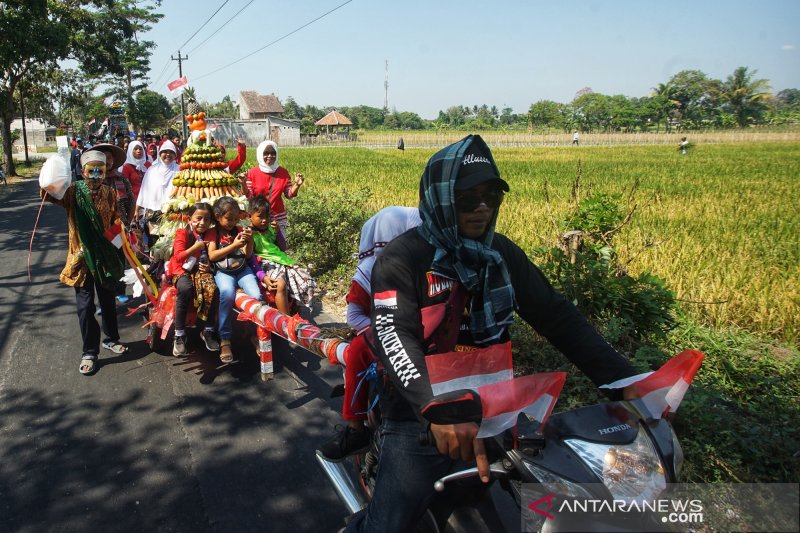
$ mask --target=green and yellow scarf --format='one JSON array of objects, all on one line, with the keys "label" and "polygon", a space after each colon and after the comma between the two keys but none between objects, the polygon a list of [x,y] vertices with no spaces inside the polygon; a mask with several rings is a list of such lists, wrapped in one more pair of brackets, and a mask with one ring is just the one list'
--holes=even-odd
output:
[{"label": "green and yellow scarf", "polygon": [[76,204],[76,219],[78,231],[83,251],[83,257],[91,274],[97,283],[107,289],[113,289],[123,274],[123,266],[116,249],[105,236],[102,221],[92,201],[91,192],[85,181],[78,181],[75,186]]}]

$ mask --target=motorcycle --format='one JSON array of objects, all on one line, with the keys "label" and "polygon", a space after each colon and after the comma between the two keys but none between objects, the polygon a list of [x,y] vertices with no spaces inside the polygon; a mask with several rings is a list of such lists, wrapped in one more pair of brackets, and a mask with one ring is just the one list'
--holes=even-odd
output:
[{"label": "motorcycle", "polygon": [[[521,414],[514,430],[507,430],[485,441],[490,460],[491,484],[496,484],[512,499],[516,513],[503,521],[485,490],[482,498],[469,497],[476,491],[465,491],[457,486],[463,482],[477,479],[478,473],[475,467],[454,472],[436,481],[434,488],[438,493],[462,490],[455,498],[461,504],[452,509],[428,508],[416,531],[502,531],[508,529],[508,523],[519,518],[518,527],[525,531],[608,531],[644,531],[664,527],[656,513],[632,513],[625,517],[611,504],[590,515],[558,512],[552,504],[569,499],[612,502],[643,502],[657,498],[678,480],[684,458],[682,450],[670,423],[659,414],[653,416],[653,403],[638,399],[630,401],[615,401],[588,406],[551,415],[544,425]],[[374,410],[369,413],[368,425],[373,429],[373,439],[367,452],[353,457],[353,470],[349,470],[347,462],[331,463],[318,450],[316,459],[351,515],[365,508],[372,494],[380,458],[380,443],[375,437],[380,415]],[[420,435],[420,444],[431,444],[430,433]],[[672,411],[678,407],[673,400]]]}]

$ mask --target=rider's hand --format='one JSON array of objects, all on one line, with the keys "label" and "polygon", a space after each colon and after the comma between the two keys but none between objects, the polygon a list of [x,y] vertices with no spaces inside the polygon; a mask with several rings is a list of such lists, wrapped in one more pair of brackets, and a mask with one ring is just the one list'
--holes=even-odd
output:
[{"label": "rider's hand", "polygon": [[478,433],[478,424],[466,423],[447,425],[431,424],[430,430],[434,437],[438,451],[444,455],[448,455],[453,459],[461,459],[467,462],[475,459],[480,479],[485,483],[489,483],[489,464],[486,454],[483,440],[476,437]]},{"label": "rider's hand", "polygon": [[273,291],[277,291],[278,287],[278,281],[267,277],[265,277],[264,282],[265,285],[268,290],[272,292]]},{"label": "rider's hand", "polygon": [[202,273],[210,272],[210,264],[206,263],[198,263],[198,271]]}]

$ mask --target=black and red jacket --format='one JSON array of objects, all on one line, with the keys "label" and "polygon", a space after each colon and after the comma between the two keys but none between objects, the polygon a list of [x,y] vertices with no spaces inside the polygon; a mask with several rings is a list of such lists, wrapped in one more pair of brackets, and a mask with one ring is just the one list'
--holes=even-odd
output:
[{"label": "black and red jacket", "polygon": [[[435,249],[420,236],[416,229],[412,229],[391,241],[377,260],[372,273],[372,332],[375,351],[392,383],[382,395],[382,412],[384,417],[403,420],[421,419],[420,412],[433,398],[425,363],[425,355],[449,350],[437,350],[436,339],[441,338],[442,320],[449,320],[448,308],[452,308],[451,292],[458,282],[430,271]],[[572,303],[554,289],[542,273],[517,245],[501,234],[495,234],[491,247],[502,255],[510,276],[520,317],[546,338],[598,386],[637,374],[632,366],[601,336]],[[458,335],[458,344],[468,346],[472,344],[469,329],[469,301],[466,302]],[[507,342],[510,336],[507,331],[495,343]]]}]

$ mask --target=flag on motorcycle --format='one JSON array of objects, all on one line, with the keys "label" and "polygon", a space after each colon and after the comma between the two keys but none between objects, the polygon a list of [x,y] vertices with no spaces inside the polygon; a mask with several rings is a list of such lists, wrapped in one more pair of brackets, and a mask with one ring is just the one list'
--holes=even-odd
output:
[{"label": "flag on motorcycle", "polygon": [[[426,363],[434,399],[423,410],[423,414],[429,406],[441,407],[442,403],[437,398],[455,391],[473,390],[480,396],[481,420],[478,437],[483,438],[495,435],[514,426],[521,411],[544,424],[554,406],[565,380],[565,373],[546,373],[514,378],[511,344],[506,343],[468,352],[451,352],[426,356]],[[451,403],[466,402],[472,399],[471,395],[457,396],[449,398]]]},{"label": "flag on motorcycle", "polygon": [[676,411],[704,358],[703,353],[695,350],[686,350],[671,359],[656,371],[635,376],[604,385],[599,388],[620,389],[632,385],[640,400],[655,419],[661,418],[668,413]]},{"label": "flag on motorcycle", "polygon": [[554,372],[552,373],[543,373],[520,377],[480,387],[477,392],[480,396],[483,410],[483,416],[478,435],[479,438],[491,437],[515,426],[520,413],[524,412],[528,416],[544,425],[554,406],[566,379],[566,372]]}]

